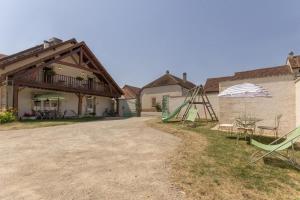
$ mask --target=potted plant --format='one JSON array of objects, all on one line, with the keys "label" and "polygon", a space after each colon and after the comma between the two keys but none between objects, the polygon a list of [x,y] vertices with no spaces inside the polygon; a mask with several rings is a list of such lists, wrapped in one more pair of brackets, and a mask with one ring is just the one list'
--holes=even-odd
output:
[{"label": "potted plant", "polygon": [[52,69],[48,69],[50,70],[46,70],[45,73],[47,76],[52,76],[56,75],[56,72]]},{"label": "potted plant", "polygon": [[78,77],[77,75],[76,80],[80,81],[84,80],[84,78],[79,76]]}]

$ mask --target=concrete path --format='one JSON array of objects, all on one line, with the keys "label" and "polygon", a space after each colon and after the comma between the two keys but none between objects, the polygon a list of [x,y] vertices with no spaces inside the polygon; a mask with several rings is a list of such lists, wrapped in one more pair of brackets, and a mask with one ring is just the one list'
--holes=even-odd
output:
[{"label": "concrete path", "polygon": [[16,200],[20,199],[31,200],[44,199],[81,200],[85,199],[94,200],[140,200],[144,199],[171,200],[182,199],[181,194],[178,190],[173,188],[169,180],[169,169],[165,162],[167,158],[180,142],[178,138],[166,133],[147,127],[144,122],[147,118],[129,118],[131,119],[81,123],[70,125],[22,130],[0,132],[0,199]]}]

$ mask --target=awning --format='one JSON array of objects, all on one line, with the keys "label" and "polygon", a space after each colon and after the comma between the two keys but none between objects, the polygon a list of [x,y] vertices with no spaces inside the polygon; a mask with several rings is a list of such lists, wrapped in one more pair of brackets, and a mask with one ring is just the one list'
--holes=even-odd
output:
[{"label": "awning", "polygon": [[33,95],[33,100],[37,101],[52,100],[62,100],[64,99],[63,95],[56,93],[45,93],[41,94],[37,94]]}]

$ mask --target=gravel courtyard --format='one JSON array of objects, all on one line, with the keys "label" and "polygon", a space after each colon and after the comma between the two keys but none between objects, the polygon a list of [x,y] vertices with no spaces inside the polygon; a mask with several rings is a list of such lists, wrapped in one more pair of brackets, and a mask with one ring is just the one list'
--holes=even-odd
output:
[{"label": "gravel courtyard", "polygon": [[147,127],[144,122],[148,118],[131,118],[120,120],[98,121],[51,127],[0,132],[0,199],[23,199],[27,200],[46,199],[78,200],[87,199],[110,199],[114,200],[153,199],[162,200],[182,199],[182,194],[171,185],[169,178],[169,168],[166,164],[167,158],[181,141],[177,138],[169,134]]}]

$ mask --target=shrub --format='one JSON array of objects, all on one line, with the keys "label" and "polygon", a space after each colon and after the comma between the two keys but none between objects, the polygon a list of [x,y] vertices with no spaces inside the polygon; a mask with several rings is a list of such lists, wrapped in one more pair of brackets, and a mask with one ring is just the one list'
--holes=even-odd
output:
[{"label": "shrub", "polygon": [[56,74],[56,72],[52,69],[50,70],[45,71],[46,75],[51,76],[55,76]]},{"label": "shrub", "polygon": [[161,112],[162,110],[162,108],[160,104],[158,103],[156,103],[155,108],[157,112]]},{"label": "shrub", "polygon": [[0,113],[0,122],[1,124],[6,123],[8,123],[16,120],[16,118],[13,112],[9,111],[5,111],[5,112]]}]

